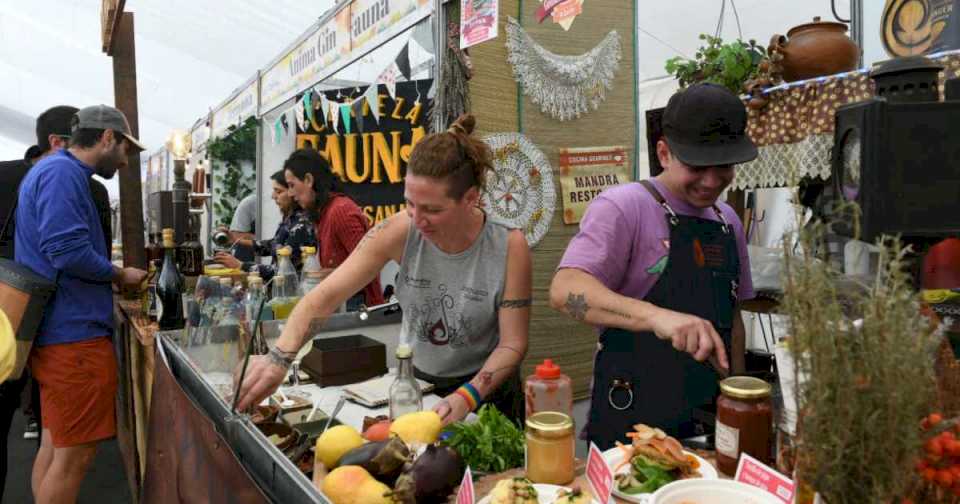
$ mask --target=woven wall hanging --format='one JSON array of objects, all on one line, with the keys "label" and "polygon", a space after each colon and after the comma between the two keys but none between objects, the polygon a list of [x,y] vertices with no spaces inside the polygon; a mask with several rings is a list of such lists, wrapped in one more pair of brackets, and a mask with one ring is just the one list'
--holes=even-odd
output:
[{"label": "woven wall hanging", "polygon": [[561,121],[577,118],[582,114],[596,109],[606,99],[606,90],[611,90],[614,77],[619,67],[622,51],[619,33],[613,30],[594,48],[582,55],[556,55],[538,44],[519,24],[515,18],[508,17],[506,26],[508,58],[516,80],[522,85],[524,94],[540,107],[543,113]]},{"label": "woven wall hanging", "polygon": [[487,175],[482,202],[485,209],[494,220],[523,231],[530,247],[534,247],[546,234],[549,229],[556,205],[556,194],[553,179],[553,170],[546,157],[527,137],[519,133],[497,133],[483,139],[493,151],[494,170]]}]

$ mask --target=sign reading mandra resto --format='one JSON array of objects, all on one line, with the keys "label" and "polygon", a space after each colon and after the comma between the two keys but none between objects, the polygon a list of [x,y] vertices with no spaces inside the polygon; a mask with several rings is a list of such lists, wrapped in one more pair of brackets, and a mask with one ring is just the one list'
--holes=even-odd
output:
[{"label": "sign reading mandra resto", "polygon": [[578,224],[590,202],[606,188],[632,181],[625,150],[623,146],[607,146],[609,147],[569,148],[560,150],[559,164],[560,182],[563,205],[563,220],[565,224]]}]

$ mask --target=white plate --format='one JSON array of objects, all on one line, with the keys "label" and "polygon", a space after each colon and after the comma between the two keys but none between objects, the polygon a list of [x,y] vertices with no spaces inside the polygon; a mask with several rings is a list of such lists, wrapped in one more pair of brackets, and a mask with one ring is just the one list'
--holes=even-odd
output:
[{"label": "white plate", "polygon": [[662,487],[655,492],[650,500],[650,504],[679,504],[693,502],[704,504],[782,504],[781,500],[775,496],[761,489],[730,480],[715,480],[689,479],[672,482]]},{"label": "white plate", "polygon": [[[684,450],[684,453],[695,457],[699,463],[699,471],[702,479],[714,480],[719,478],[717,471],[709,462],[692,452]],[[613,495],[626,501],[641,504],[648,504],[652,495],[648,493],[640,494],[629,494],[619,491],[614,482]],[[620,448],[615,447],[603,452],[604,459],[608,465],[612,470],[622,462],[624,453]],[[630,470],[629,463],[620,468],[616,473],[625,473]]]},{"label": "white plate", "polygon": [[[569,490],[569,487],[547,484],[533,484],[534,487],[538,494],[538,504],[552,504],[556,498],[557,492],[563,489]],[[487,495],[476,504],[489,504],[491,500],[490,495]],[[593,504],[600,504],[595,499],[590,501]]]}]

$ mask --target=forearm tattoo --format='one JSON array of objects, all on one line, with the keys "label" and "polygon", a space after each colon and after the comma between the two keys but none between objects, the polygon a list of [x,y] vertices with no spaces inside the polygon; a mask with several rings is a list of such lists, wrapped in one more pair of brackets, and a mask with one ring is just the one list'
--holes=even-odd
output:
[{"label": "forearm tattoo", "polygon": [[605,312],[619,317],[628,320],[632,319],[631,315],[628,314],[617,310],[606,308],[601,308],[601,310]]},{"label": "forearm tattoo", "polygon": [[362,239],[361,239],[356,248],[360,248],[364,246],[367,242],[373,239],[388,223],[388,219],[383,219],[366,233]]},{"label": "forearm tattoo", "polygon": [[585,299],[585,294],[579,294],[569,293],[566,302],[564,306],[567,312],[575,319],[579,321],[585,321],[586,313],[590,308]]},{"label": "forearm tattoo", "polygon": [[528,298],[524,299],[510,299],[501,301],[499,306],[503,308],[515,308],[517,309],[530,307],[532,304],[532,298]]}]

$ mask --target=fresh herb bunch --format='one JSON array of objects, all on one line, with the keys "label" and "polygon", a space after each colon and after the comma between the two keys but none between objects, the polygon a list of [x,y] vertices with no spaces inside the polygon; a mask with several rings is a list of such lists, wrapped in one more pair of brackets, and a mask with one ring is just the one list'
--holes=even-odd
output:
[{"label": "fresh herb bunch", "polygon": [[839,289],[844,276],[816,254],[824,249],[827,225],[816,221],[799,230],[800,251],[793,251],[792,238],[785,240],[784,297],[782,307],[788,318],[789,346],[796,362],[799,387],[797,396],[799,416],[797,468],[799,479],[813,487],[831,504],[894,502],[896,496],[902,496],[916,475],[911,469],[923,443],[917,421],[931,409],[935,387],[933,363],[938,335],[921,312],[918,294],[914,291],[906,263],[907,251],[896,239],[884,238],[879,241],[880,257],[877,276],[857,289]]},{"label": "fresh herb bunch", "polygon": [[441,443],[456,450],[472,470],[497,473],[524,465],[524,435],[522,430],[492,405],[486,403],[478,410],[478,421],[471,423],[461,422],[450,424],[444,431],[452,434]]},{"label": "fresh herb bunch", "polygon": [[745,92],[744,84],[757,75],[759,65],[765,55],[765,51],[753,40],[746,42],[738,40],[725,44],[721,38],[702,33],[698,38],[706,43],[699,48],[693,60],[677,56],[666,61],[665,70],[679,80],[681,88],[698,82],[707,82],[722,85],[738,95]]}]

